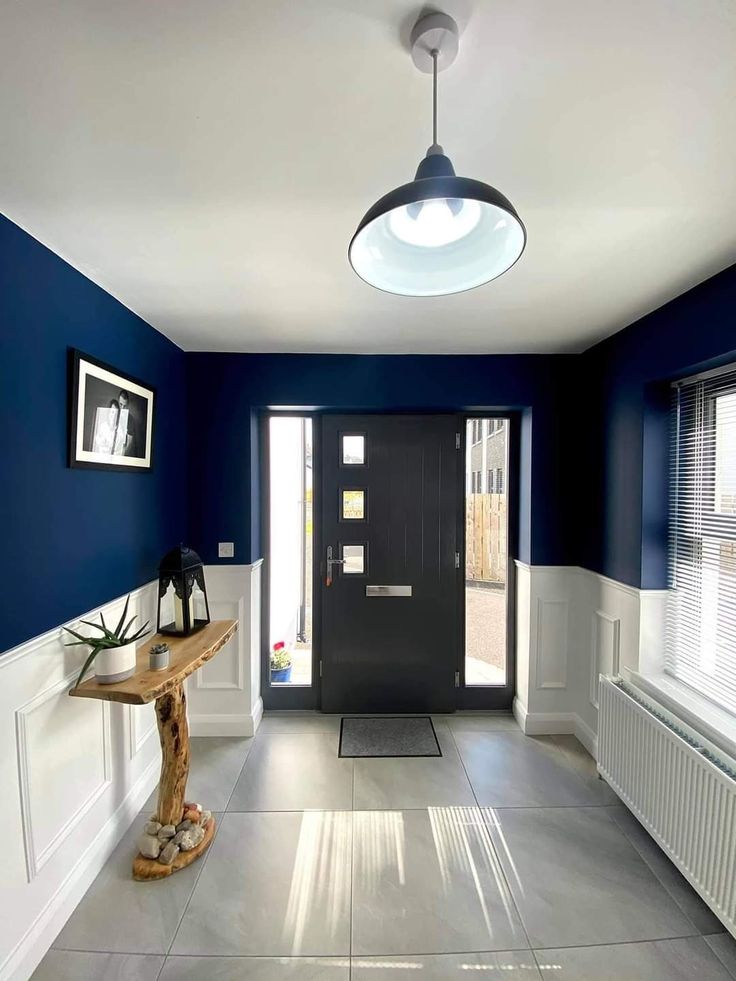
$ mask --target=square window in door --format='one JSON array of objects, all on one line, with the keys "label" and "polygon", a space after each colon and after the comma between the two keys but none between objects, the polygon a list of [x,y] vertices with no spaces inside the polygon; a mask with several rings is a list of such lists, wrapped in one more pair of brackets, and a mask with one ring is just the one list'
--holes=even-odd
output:
[{"label": "square window in door", "polygon": [[341,461],[343,465],[352,466],[361,466],[366,463],[365,444],[366,439],[365,434],[353,433],[346,433],[341,435]]},{"label": "square window in door", "polygon": [[341,520],[365,520],[365,500],[366,492],[362,489],[344,489],[341,493]]},{"label": "square window in door", "polygon": [[341,558],[343,559],[342,572],[345,575],[361,575],[365,574],[365,544],[344,544],[342,547],[342,553]]}]

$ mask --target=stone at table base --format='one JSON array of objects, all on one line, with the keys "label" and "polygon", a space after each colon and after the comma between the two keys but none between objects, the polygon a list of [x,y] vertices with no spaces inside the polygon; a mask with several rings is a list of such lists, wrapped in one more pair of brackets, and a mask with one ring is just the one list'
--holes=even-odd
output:
[{"label": "stone at table base", "polygon": [[177,871],[189,865],[199,857],[209,846],[214,836],[215,828],[215,819],[213,814],[204,826],[204,837],[200,843],[190,850],[186,851],[180,851],[171,864],[167,865],[154,859],[150,859],[138,854],[133,861],[133,879],[140,881],[147,881],[165,878]]}]

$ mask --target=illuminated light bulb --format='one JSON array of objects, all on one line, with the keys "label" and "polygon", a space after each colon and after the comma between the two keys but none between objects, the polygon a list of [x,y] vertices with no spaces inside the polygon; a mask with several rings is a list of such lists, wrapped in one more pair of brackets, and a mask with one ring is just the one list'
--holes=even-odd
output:
[{"label": "illuminated light bulb", "polygon": [[453,208],[447,198],[438,198],[420,202],[418,208],[414,205],[397,208],[389,214],[389,227],[396,237],[407,244],[429,248],[439,248],[460,240],[472,232],[479,223],[481,216],[480,202],[470,199],[452,202],[461,206]]}]

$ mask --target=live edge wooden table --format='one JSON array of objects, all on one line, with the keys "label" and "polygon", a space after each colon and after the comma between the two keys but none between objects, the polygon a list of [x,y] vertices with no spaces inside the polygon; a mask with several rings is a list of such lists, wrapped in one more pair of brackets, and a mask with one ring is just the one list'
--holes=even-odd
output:
[{"label": "live edge wooden table", "polygon": [[[183,680],[218,653],[237,631],[237,620],[215,620],[188,637],[172,637],[156,634],[138,649],[136,671],[130,678],[115,684],[100,684],[93,678],[70,690],[70,695],[138,705],[154,700],[162,753],[162,764],[158,795],[157,818],[162,825],[179,824],[182,820],[189,766],[189,737]],[[214,835],[215,821],[213,815],[204,827],[205,836],[192,850],[179,852],[172,864],[167,865],[138,854],[133,861],[133,877],[142,881],[163,878],[190,864],[208,848]],[[148,651],[154,643],[167,643],[170,650],[169,668],[158,671],[150,671]]]}]

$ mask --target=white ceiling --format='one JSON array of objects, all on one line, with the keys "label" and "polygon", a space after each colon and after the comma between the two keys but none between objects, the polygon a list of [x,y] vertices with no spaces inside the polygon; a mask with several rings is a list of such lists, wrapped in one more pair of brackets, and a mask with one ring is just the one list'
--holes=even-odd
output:
[{"label": "white ceiling", "polygon": [[188,350],[466,353],[579,351],[736,261],[736,0],[449,0],[440,7],[456,17],[463,33],[458,61],[440,79],[440,138],[460,174],[491,182],[511,199],[528,228],[528,246],[519,263],[502,278],[470,293],[435,299],[393,297],[373,290],[354,276],[345,257],[349,240],[363,212],[384,192],[410,179],[430,140],[430,78],[416,72],[403,45],[421,5],[397,0],[4,0],[0,13],[0,206],[5,214],[184,348]]}]

